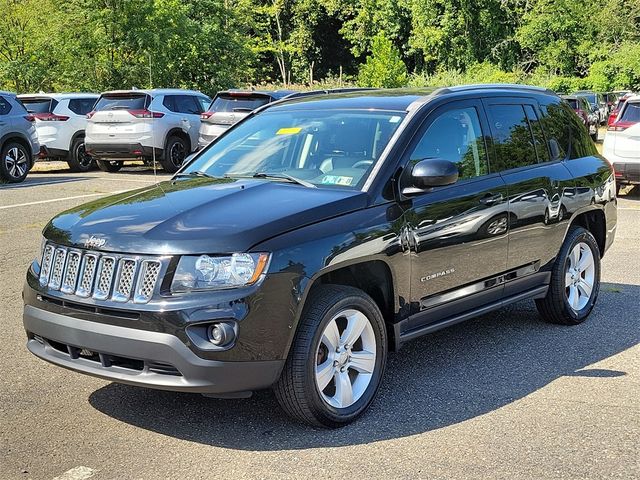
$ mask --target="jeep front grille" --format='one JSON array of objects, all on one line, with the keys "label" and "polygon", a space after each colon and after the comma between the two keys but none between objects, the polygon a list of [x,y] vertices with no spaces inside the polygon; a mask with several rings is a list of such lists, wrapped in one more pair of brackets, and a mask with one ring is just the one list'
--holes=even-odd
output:
[{"label": "jeep front grille", "polygon": [[144,257],[140,258],[71,249],[47,243],[43,251],[39,281],[42,286],[48,286],[49,290],[58,290],[64,293],[84,298],[92,297],[96,300],[112,300],[118,302],[148,303],[156,290],[162,265],[160,259]]}]

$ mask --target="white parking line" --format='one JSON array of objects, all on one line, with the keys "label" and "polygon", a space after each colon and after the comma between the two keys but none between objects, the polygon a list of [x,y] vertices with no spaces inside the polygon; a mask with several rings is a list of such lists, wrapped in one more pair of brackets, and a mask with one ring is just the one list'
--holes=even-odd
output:
[{"label": "white parking line", "polygon": [[79,466],[65,472],[61,475],[54,478],[53,480],[83,480],[91,477],[98,471],[84,466]]},{"label": "white parking line", "polygon": [[33,205],[49,203],[69,200],[99,196],[103,196],[112,194],[116,194],[125,192],[128,190],[121,190],[119,191],[109,192],[80,195],[68,197],[58,198],[17,204],[2,206],[0,206],[0,210],[29,206]]}]

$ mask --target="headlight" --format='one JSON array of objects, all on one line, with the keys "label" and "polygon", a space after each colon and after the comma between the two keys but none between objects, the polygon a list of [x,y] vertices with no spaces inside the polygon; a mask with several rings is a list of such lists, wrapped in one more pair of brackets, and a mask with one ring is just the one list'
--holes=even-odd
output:
[{"label": "headlight", "polygon": [[264,277],[271,256],[266,253],[235,253],[230,256],[211,256],[207,255],[195,256],[182,256],[179,262],[171,286],[171,291],[175,293],[199,290],[211,290],[232,288],[255,284]]}]

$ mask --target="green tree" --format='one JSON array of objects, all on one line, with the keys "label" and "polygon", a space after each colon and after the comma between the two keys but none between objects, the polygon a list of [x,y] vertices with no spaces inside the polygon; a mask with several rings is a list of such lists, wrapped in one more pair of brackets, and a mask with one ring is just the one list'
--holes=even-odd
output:
[{"label": "green tree", "polygon": [[368,56],[366,61],[360,68],[358,76],[358,81],[361,86],[374,87],[398,87],[406,85],[407,81],[407,69],[401,58],[399,52],[382,31],[373,38],[371,47],[372,55]]}]

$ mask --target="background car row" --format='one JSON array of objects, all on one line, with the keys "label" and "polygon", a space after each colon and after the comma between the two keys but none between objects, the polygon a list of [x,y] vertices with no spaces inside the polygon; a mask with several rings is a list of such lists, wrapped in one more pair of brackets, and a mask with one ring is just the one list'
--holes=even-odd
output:
[{"label": "background car row", "polygon": [[[160,166],[171,174],[179,169],[188,155],[206,146],[232,125],[248,115],[255,109],[282,98],[313,94],[318,92],[231,90],[218,92],[213,99],[198,91],[175,89],[132,89],[105,92],[101,94],[82,93],[14,95],[8,92],[0,92],[0,181],[4,183],[21,182],[38,158],[66,161],[73,172],[87,171],[98,166],[102,171],[117,172],[128,161],[143,161],[147,164]],[[637,117],[638,97],[628,91],[601,93],[590,91],[579,91],[563,97],[581,119],[594,141],[598,141],[598,127],[606,123],[608,127],[603,153],[616,167],[616,176],[620,185],[627,183],[640,183],[640,144],[640,121]]]}]

